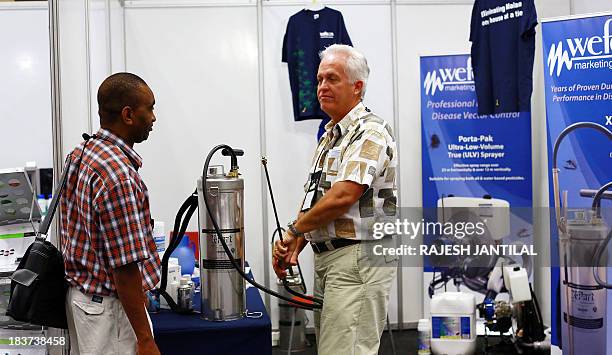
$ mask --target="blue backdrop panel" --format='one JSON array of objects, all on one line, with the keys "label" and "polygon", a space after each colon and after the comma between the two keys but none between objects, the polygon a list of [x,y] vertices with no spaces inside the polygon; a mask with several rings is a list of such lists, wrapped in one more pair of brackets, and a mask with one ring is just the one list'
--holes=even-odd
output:
[{"label": "blue backdrop panel", "polygon": [[[439,198],[450,195],[465,197],[482,197],[486,195],[509,202],[511,209],[510,223],[511,233],[504,241],[507,245],[520,238],[522,242],[532,237],[532,219],[531,126],[529,113],[510,113],[479,116],[470,56],[465,55],[421,56],[422,169],[423,201],[426,220],[435,220],[435,209]],[[432,270],[426,258],[426,272]]]},{"label": "blue backdrop panel", "polygon": [[[612,128],[612,14],[544,22],[542,26],[545,87],[548,137],[549,177],[550,206],[553,207],[552,164],[552,148],[561,131],[571,124],[579,122],[594,122]],[[557,161],[560,172],[560,191],[568,190],[568,208],[589,207],[593,199],[579,196],[580,189],[598,189],[604,184],[612,179],[612,144],[602,134],[590,129],[579,129],[568,135],[560,146]],[[552,326],[553,344],[560,345],[559,267],[553,267],[551,280],[552,294]],[[558,236],[554,213],[551,212],[551,262],[553,266],[559,266]],[[612,221],[609,207],[602,210],[608,226]],[[612,336],[610,332],[610,317],[608,317],[608,339]],[[608,305],[612,304],[611,292],[608,292]],[[608,349],[608,354],[612,353],[612,349]]]}]

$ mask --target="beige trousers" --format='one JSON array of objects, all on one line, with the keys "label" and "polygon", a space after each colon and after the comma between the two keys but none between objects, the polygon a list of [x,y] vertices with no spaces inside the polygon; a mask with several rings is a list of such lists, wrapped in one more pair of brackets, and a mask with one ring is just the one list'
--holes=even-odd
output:
[{"label": "beige trousers", "polygon": [[[70,287],[66,299],[66,309],[70,342],[70,355],[98,355],[102,354],[129,355],[136,354],[137,340],[132,327],[119,299],[111,296],[104,296],[101,302],[95,302],[92,295],[84,294],[74,287]],[[151,322],[149,317],[149,326]]]},{"label": "beige trousers", "polygon": [[397,257],[376,257],[362,251],[368,247],[361,243],[315,255],[315,296],[323,299],[323,309],[314,312],[318,355],[332,355],[348,354],[352,355],[377,354],[380,343],[380,338],[385,327],[390,288],[397,270]]}]

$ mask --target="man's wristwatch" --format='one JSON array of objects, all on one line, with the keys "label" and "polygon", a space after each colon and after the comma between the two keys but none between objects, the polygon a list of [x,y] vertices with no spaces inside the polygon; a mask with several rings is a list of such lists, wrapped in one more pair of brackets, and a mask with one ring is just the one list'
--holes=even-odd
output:
[{"label": "man's wristwatch", "polygon": [[304,233],[302,233],[298,232],[296,228],[295,229],[295,224],[296,220],[295,220],[287,224],[288,229],[291,233],[297,237],[303,237],[304,235]]}]

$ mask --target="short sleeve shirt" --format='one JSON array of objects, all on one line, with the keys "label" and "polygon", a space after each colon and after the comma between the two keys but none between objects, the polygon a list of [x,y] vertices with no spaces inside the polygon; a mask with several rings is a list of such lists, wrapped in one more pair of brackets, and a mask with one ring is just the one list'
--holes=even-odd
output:
[{"label": "short sleeve shirt", "polygon": [[289,19],[283,41],[282,61],[288,63],[289,79],[291,88],[294,114],[294,120],[298,121],[310,119],[324,119],[329,118],[320,108],[316,93],[317,89],[317,73],[320,62],[319,53],[327,47],[333,44],[340,44],[353,45],[346,29],[342,14],[338,11],[324,6],[322,10],[315,11],[304,9],[293,15]]},{"label": "short sleeve shirt", "polygon": [[472,43],[471,54],[474,73],[479,114],[491,114],[509,112],[529,112],[533,83],[532,77],[535,47],[535,28],[537,24],[537,14],[533,0],[476,0],[472,12],[470,39]]},{"label": "short sleeve shirt", "polygon": [[387,222],[395,219],[397,212],[397,191],[395,183],[395,177],[397,165],[397,153],[395,140],[392,128],[388,123],[368,110],[363,104],[359,103],[337,124],[330,122],[326,127],[326,134],[321,139],[313,157],[308,181],[305,186],[306,195],[303,205],[303,210],[311,207],[336,183],[342,181],[350,181],[367,186],[366,190],[357,202],[344,214],[329,224],[306,234],[307,239],[313,242],[319,242],[339,238],[345,238],[359,240],[371,240],[374,223]]},{"label": "short sleeve shirt", "polygon": [[149,195],[145,184],[138,173],[142,161],[139,155],[119,138],[108,130],[101,129],[96,135],[97,137],[75,148],[65,161],[68,170],[67,181],[60,203],[61,213],[60,246],[64,259],[66,276],[69,283],[85,293],[103,295],[116,295],[116,290],[112,275],[112,270],[121,266],[136,262],[140,267],[144,290],[152,289],[160,279],[160,261],[152,235],[152,222],[149,209]]}]

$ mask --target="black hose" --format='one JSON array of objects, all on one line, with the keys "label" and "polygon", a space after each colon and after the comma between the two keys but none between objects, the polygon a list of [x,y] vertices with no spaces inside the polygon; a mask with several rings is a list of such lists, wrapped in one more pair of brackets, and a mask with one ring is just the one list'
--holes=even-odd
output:
[{"label": "black hose", "polygon": [[601,217],[601,201],[603,196],[605,192],[606,191],[612,187],[612,181],[611,181],[601,187],[596,193],[593,199],[592,208],[595,211],[596,217]]},{"label": "black hose", "polygon": [[480,292],[488,290],[487,289],[487,283],[485,279],[480,276],[478,276],[475,278],[471,278],[466,276],[465,273],[462,273],[461,278],[464,284],[470,289],[476,292]]},{"label": "black hose", "polygon": [[519,345],[533,350],[536,351],[546,351],[550,352],[550,349],[551,345],[549,340],[545,340],[541,341],[536,341],[532,343],[527,343],[520,341],[519,340]]},{"label": "black hose", "polygon": [[177,311],[178,307],[170,295],[166,292],[167,282],[168,262],[172,253],[179,245],[185,233],[191,218],[198,206],[197,195],[192,194],[188,197],[179,210],[177,214],[170,244],[162,259],[162,278],[159,290],[160,295],[165,299],[172,310]]},{"label": "black hose", "polygon": [[529,284],[530,292],[533,300],[533,304],[536,315],[538,319],[537,329],[538,335],[537,333],[538,338],[537,339],[533,339],[531,340],[541,341],[545,339],[544,325],[544,321],[541,312],[540,306],[536,295],[532,288],[532,286],[530,282]]},{"label": "black hose", "polygon": [[[248,277],[237,263],[225,241],[215,218],[214,217],[210,207],[205,193],[206,189],[207,173],[211,158],[218,150],[227,149],[231,155],[232,171],[237,172],[238,168],[236,155],[234,151],[229,145],[222,144],[213,148],[209,153],[205,161],[202,178],[202,185],[204,192],[203,200],[208,214],[221,244],[232,265],[243,278],[257,288],[271,295],[288,302],[293,306],[296,305],[306,309],[319,309],[323,306],[313,299],[313,304],[307,303],[287,297],[267,288]],[[309,299],[309,296],[303,295],[299,295],[305,299]]]},{"label": "black hose", "polygon": [[[596,264],[593,267],[593,274],[596,281],[601,287],[608,289],[612,289],[612,284],[608,284],[608,283],[601,279],[597,270],[601,263],[601,259],[609,243],[612,238],[612,231],[610,231],[606,238],[600,247],[596,251],[594,259]],[[592,207],[596,213],[596,217],[601,217],[601,200],[604,194],[604,192],[612,187],[612,181],[604,185],[598,190],[593,199]]]},{"label": "black hose", "polygon": [[[168,262],[171,254],[174,250],[172,246],[175,238],[176,238],[176,234],[173,233],[173,235],[170,240],[169,244],[161,261],[161,278],[160,285],[159,289],[160,295],[164,297],[170,306],[172,310],[176,304],[168,295],[166,291],[167,285]],[[190,205],[190,196],[183,204],[180,208],[178,212],[175,220],[175,224],[173,232],[177,232],[178,225],[182,216],[187,209]],[[174,305],[170,304],[174,302]]]},{"label": "black hose", "polygon": [[612,284],[609,284],[600,278],[599,274],[597,271],[600,265],[602,256],[604,252],[607,248],[607,246],[612,238],[612,231],[610,231],[601,246],[597,250],[594,257],[595,263],[593,267],[593,274],[596,281],[600,286],[606,289],[612,289]]},{"label": "black hose", "polygon": [[[160,288],[161,289],[165,290],[167,286],[167,274],[168,262],[171,255],[180,241],[181,235],[178,234],[180,226],[181,219],[183,215],[193,204],[193,195],[190,195],[185,201],[182,205],[177,213],[173,230],[173,235],[166,251],[161,261],[162,273]],[[195,202],[197,206],[197,198]]]},{"label": "black hose", "polygon": [[[579,128],[591,128],[596,130],[602,133],[607,137],[612,140],[612,131],[601,125],[593,122],[579,122],[571,125],[567,127],[560,133],[555,142],[553,148],[552,162],[553,166],[553,175],[558,174],[557,163],[557,156],[560,145],[563,139],[570,133],[575,130]],[[561,202],[559,202],[559,206],[557,206],[558,190],[555,190],[555,209],[558,213],[557,208],[561,209]],[[561,228],[560,221],[561,216],[557,215],[557,219],[558,227]],[[557,189],[559,188],[558,181],[553,181],[553,183],[557,182],[555,185]],[[567,206],[563,206],[563,208],[567,208]]]},{"label": "black hose", "polygon": [[[302,289],[302,293],[296,293],[289,285],[285,278],[283,281],[283,285],[285,289],[288,293],[292,294],[298,297],[302,297],[317,303],[322,304],[322,300],[313,297],[305,294],[307,290],[299,263],[298,261],[297,267],[298,265],[298,270],[300,277]],[[284,233],[285,229],[281,228],[275,230],[272,235],[272,244],[274,244],[274,240],[277,233],[279,234],[279,240],[283,241],[282,240],[282,233]],[[289,268],[290,274],[293,275],[291,267]]]},{"label": "black hose", "polygon": [[[284,232],[283,228],[281,228],[278,216],[278,214],[272,189],[271,182],[269,177],[269,173],[267,167],[267,159],[264,157],[262,157],[262,163],[265,172],[268,189],[270,196],[274,214],[275,218],[276,225],[277,227],[275,233],[273,233],[272,239],[274,242],[274,235],[278,231],[279,239],[282,243],[282,232]],[[307,290],[300,267],[298,262],[298,269],[300,274],[302,286],[303,293],[307,293]],[[293,275],[293,269],[289,266],[289,272],[292,277]],[[283,282],[285,288],[289,291],[287,286],[285,282]]]},{"label": "black hose", "polygon": [[[267,159],[264,157],[262,157],[262,164],[264,168],[268,188],[270,195],[274,213],[277,228],[271,237],[274,242],[274,237],[277,231],[279,235],[279,239],[282,243],[282,232],[284,232],[284,228],[281,228],[278,215],[274,197],[267,167]],[[319,304],[322,304],[322,300],[306,295],[307,289],[305,282],[299,262],[298,261],[297,265],[302,287],[302,293],[297,293],[290,287],[285,279],[282,280],[285,290],[289,293],[297,297],[304,298]],[[289,267],[289,272],[293,277],[293,271],[291,267]]]},{"label": "black hose", "polygon": [[553,150],[553,169],[557,169],[557,155],[560,144],[566,135],[578,128],[590,128],[594,129],[603,133],[610,139],[612,139],[612,131],[601,125],[593,122],[579,122],[571,125],[565,128],[560,134],[556,140]]}]

